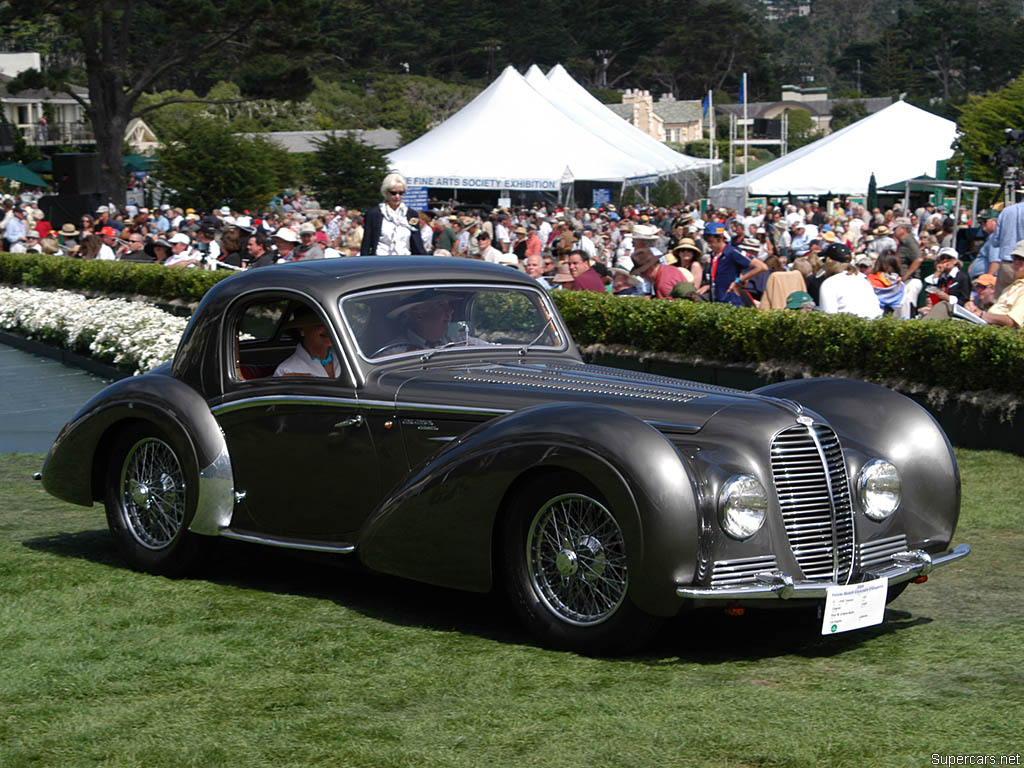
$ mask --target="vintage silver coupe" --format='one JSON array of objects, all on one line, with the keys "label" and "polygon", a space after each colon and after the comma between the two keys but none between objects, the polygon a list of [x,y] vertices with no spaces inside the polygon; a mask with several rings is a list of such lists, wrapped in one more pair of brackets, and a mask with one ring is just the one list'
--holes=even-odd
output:
[{"label": "vintage silver coupe", "polygon": [[[951,546],[960,506],[959,470],[948,441],[932,417],[911,400],[874,384],[844,379],[795,380],[745,392],[584,363],[550,297],[533,279],[508,268],[460,259],[363,257],[282,265],[238,274],[218,283],[199,304],[172,361],[147,374],[114,383],[88,402],[60,433],[46,458],[41,481],[52,495],[85,506],[101,499],[120,552],[134,569],[169,575],[185,574],[211,537],[344,555],[372,570],[463,590],[506,589],[521,620],[546,645],[589,653],[619,653],[643,642],[663,619],[695,607],[770,605],[819,609],[825,634],[881,622],[885,604],[933,569],[968,555],[968,545]],[[283,375],[289,358],[328,375]],[[317,332],[327,347],[311,346]]]}]

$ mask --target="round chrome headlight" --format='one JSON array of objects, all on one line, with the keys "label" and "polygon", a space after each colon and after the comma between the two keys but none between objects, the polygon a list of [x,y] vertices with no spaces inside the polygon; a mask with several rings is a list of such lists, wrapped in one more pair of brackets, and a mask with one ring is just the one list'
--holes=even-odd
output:
[{"label": "round chrome headlight", "polygon": [[723,486],[719,494],[719,520],[722,528],[731,536],[738,539],[746,539],[754,535],[763,526],[767,509],[767,495],[763,486],[758,479],[750,475],[736,475],[729,479]]},{"label": "round chrome headlight", "polygon": [[858,475],[857,486],[861,506],[867,516],[876,521],[884,520],[893,514],[898,507],[901,499],[901,480],[895,465],[883,459],[874,459],[864,464]]}]

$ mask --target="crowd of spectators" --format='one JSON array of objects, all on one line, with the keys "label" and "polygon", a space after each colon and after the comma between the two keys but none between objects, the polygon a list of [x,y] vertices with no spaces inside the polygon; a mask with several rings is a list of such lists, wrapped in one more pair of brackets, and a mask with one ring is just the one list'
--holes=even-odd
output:
[{"label": "crowd of spectators", "polygon": [[304,194],[276,199],[271,209],[256,212],[223,207],[209,212],[165,205],[152,209],[102,206],[77,221],[53,229],[33,203],[6,199],[0,224],[8,251],[56,253],[76,258],[152,262],[168,267],[241,270],[305,260],[396,252],[487,260],[526,272],[548,290],[588,290],[616,295],[719,302],[765,309],[817,310],[873,318],[888,314],[902,319],[960,317],[974,322],[1019,327],[1024,320],[1024,203],[973,215],[966,209],[952,212],[929,203],[908,211],[897,204],[886,210],[836,200],[827,205],[814,201],[764,205],[742,211],[702,208],[694,202],[665,207],[642,205],[588,207],[526,206],[485,209],[436,203],[428,210],[412,211],[402,203],[406,180],[391,173],[382,186],[383,203],[360,212],[338,205],[325,209]]}]

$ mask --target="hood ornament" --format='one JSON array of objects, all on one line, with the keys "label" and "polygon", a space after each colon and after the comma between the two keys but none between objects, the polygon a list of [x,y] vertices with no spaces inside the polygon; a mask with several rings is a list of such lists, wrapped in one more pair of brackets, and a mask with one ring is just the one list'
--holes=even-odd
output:
[{"label": "hood ornament", "polygon": [[810,417],[805,415],[799,415],[796,420],[798,423],[808,427],[812,426],[814,420]]}]

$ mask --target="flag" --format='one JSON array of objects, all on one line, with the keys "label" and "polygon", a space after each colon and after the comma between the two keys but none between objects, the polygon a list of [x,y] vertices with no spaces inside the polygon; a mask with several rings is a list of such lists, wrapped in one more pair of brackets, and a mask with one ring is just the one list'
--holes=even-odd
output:
[{"label": "flag", "polygon": [[703,117],[707,118],[708,112],[708,105],[709,99],[708,95],[704,95],[706,96],[702,99]]},{"label": "flag", "polygon": [[745,104],[747,100],[747,74],[743,73],[741,81],[739,99],[741,104]]}]

